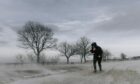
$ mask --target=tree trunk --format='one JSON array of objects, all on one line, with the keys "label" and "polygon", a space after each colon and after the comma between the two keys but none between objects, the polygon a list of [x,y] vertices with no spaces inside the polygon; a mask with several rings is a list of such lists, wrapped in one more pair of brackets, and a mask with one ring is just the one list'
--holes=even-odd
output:
[{"label": "tree trunk", "polygon": [[67,57],[67,64],[69,64],[69,57]]},{"label": "tree trunk", "polygon": [[83,56],[81,56],[81,63],[82,65]]},{"label": "tree trunk", "polygon": [[86,56],[84,56],[84,60],[85,64],[87,61],[86,60]]},{"label": "tree trunk", "polygon": [[37,56],[37,63],[40,63],[40,53],[38,53]]}]

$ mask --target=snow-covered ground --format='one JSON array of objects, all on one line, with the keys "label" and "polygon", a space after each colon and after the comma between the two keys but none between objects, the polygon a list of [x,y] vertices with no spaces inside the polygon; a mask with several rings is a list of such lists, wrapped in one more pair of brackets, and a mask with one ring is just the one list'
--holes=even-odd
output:
[{"label": "snow-covered ground", "polygon": [[0,84],[140,84],[140,60],[136,60],[138,61],[129,61],[111,62],[104,62],[103,65],[103,70],[105,71],[101,72],[93,73],[93,68],[92,63],[82,64],[72,64],[66,65],[68,64],[49,65],[43,65],[45,66],[32,64],[18,65],[7,65],[1,64],[0,67]]}]

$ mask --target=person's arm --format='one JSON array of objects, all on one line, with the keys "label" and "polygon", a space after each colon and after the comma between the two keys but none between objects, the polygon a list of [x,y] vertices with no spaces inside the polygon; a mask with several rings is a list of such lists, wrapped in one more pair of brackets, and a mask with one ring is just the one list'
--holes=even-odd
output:
[{"label": "person's arm", "polygon": [[89,51],[92,53],[95,53],[96,49],[97,48],[91,47],[93,48]]},{"label": "person's arm", "polygon": [[93,47],[92,45],[90,52],[93,53]]}]

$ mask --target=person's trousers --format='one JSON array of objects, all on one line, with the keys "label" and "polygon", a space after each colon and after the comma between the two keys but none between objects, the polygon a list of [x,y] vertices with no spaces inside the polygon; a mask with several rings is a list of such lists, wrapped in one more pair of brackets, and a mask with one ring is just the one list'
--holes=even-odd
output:
[{"label": "person's trousers", "polygon": [[93,60],[93,64],[95,72],[96,72],[97,68],[96,69],[96,64],[98,61],[99,70],[102,71],[102,65],[101,64],[102,60],[102,56],[96,55],[94,55]]}]

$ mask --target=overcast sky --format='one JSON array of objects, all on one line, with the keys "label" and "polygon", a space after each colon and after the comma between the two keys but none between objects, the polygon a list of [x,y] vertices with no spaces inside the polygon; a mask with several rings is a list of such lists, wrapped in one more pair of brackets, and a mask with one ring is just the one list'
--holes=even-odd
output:
[{"label": "overcast sky", "polygon": [[140,55],[140,27],[140,1],[138,0],[0,0],[0,52],[0,56],[4,56],[6,52],[6,54],[10,55],[12,53],[18,53],[19,50],[17,46],[17,35],[15,31],[16,30],[21,27],[28,21],[37,21],[43,24],[47,25],[51,25],[53,28],[55,33],[55,37],[60,41],[68,41],[73,42],[75,41],[79,38],[83,36],[87,36],[91,41],[95,41],[101,46],[111,51],[114,55],[118,55],[122,52],[123,52],[129,56],[131,56]]}]

